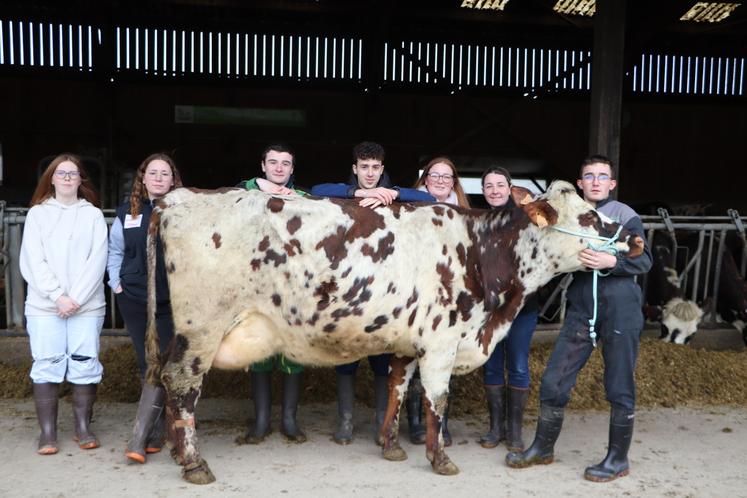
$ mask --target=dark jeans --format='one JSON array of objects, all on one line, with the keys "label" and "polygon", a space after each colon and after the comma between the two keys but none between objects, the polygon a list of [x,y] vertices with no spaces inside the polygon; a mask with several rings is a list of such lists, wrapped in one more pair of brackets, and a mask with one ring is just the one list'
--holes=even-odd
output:
[{"label": "dark jeans", "polygon": [[[387,353],[367,357],[371,368],[373,371],[375,376],[388,376],[389,372],[389,364],[392,354]],[[360,360],[347,364],[339,365],[335,367],[336,373],[343,375],[351,375],[355,374],[359,366]]]},{"label": "dark jeans", "polygon": [[484,366],[484,385],[492,385],[503,386],[506,366],[508,371],[508,386],[524,389],[528,388],[530,382],[528,359],[531,340],[537,324],[538,311],[521,312],[515,319],[507,335],[497,346]]},{"label": "dark jeans", "polygon": [[[612,405],[629,410],[635,410],[635,381],[634,374],[638,353],[641,329],[637,319],[631,319],[629,324],[620,323],[616,324],[598,320],[596,329],[599,336],[599,342],[604,363],[604,385],[607,399]],[[593,350],[586,318],[570,312],[566,318],[542,378],[540,389],[540,402],[553,407],[564,407],[570,399],[570,392],[575,385],[578,372],[586,363]]]},{"label": "dark jeans", "polygon": [[[145,356],[145,337],[147,325],[147,304],[133,299],[123,292],[116,295],[116,301],[136,353],[137,362],[141,377],[144,377],[147,367]],[[170,304],[166,303],[158,303],[156,314],[156,324],[158,333],[160,350],[163,355],[174,335],[174,327]]]}]

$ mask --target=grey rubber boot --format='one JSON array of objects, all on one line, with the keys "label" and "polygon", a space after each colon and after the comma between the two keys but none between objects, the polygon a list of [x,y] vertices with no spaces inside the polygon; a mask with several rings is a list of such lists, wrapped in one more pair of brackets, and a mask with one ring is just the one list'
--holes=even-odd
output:
[{"label": "grey rubber boot", "polygon": [[163,387],[144,383],[142,389],[134,424],[133,429],[133,433],[127,444],[125,455],[130,461],[138,463],[145,463],[146,459],[148,437],[152,430],[156,420],[162,416],[164,410],[165,391]]},{"label": "grey rubber boot", "polygon": [[72,405],[74,417],[75,431],[75,440],[81,449],[93,449],[98,448],[100,444],[97,438],[90,428],[90,423],[92,416],[93,405],[96,399],[97,384],[72,384]]},{"label": "grey rubber boot", "polygon": [[271,372],[252,372],[251,377],[252,395],[254,407],[255,419],[254,425],[249,427],[248,431],[241,442],[251,444],[260,444],[270,432],[271,400]]},{"label": "grey rubber boot", "polygon": [[448,423],[450,407],[450,395],[447,399],[447,403],[443,414],[441,424],[444,443],[444,447],[450,447],[453,443],[451,435],[448,427]]},{"label": "grey rubber boot", "polygon": [[301,373],[294,374],[283,374],[283,387],[282,402],[281,425],[281,432],[289,441],[297,443],[303,443],[307,441],[307,436],[298,426],[296,418],[301,389]]},{"label": "grey rubber boot", "polygon": [[490,385],[484,385],[490,420],[489,431],[483,436],[478,441],[483,448],[494,448],[506,439],[506,427],[504,397],[504,386]]},{"label": "grey rubber boot", "polygon": [[529,389],[517,389],[509,386],[508,390],[507,425],[507,433],[506,442],[509,452],[519,452],[524,450],[524,443],[522,437],[523,416],[529,392]]},{"label": "grey rubber boot", "polygon": [[59,397],[59,383],[33,383],[33,394],[38,422],[41,430],[39,440],[37,453],[44,455],[56,454],[58,452],[57,439],[57,421]]},{"label": "grey rubber boot", "polygon": [[631,443],[634,426],[634,412],[630,410],[612,407],[610,416],[608,452],[603,461],[596,465],[588,467],[584,474],[585,479],[596,482],[608,482],[629,474],[629,464],[627,456]]},{"label": "grey rubber boot", "polygon": [[422,400],[423,388],[419,378],[413,378],[409,387],[405,403],[407,413],[409,437],[412,444],[425,444],[426,438],[426,429],[422,421]]},{"label": "grey rubber boot", "polygon": [[353,421],[355,394],[354,393],[355,375],[351,374],[337,374],[338,409],[339,421],[339,426],[337,430],[333,435],[333,440],[337,443],[343,445],[351,443],[353,439]]},{"label": "grey rubber boot", "polygon": [[560,433],[562,426],[564,415],[564,408],[557,408],[542,404],[540,410],[537,428],[534,441],[528,449],[522,452],[509,452],[506,457],[506,462],[509,467],[516,468],[523,468],[538,464],[549,464],[553,462],[554,458],[554,445]]},{"label": "grey rubber boot", "polygon": [[383,446],[384,442],[380,435],[381,429],[386,413],[388,401],[388,376],[374,376],[375,411],[374,424],[374,430],[373,435],[374,441],[378,446]]}]

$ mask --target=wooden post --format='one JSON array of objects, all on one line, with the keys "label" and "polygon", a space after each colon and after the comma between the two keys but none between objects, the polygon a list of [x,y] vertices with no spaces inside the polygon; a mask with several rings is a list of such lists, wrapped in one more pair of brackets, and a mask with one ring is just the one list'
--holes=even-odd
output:
[{"label": "wooden post", "polygon": [[589,154],[603,154],[610,158],[618,171],[618,182],[620,175],[620,145],[625,33],[627,0],[597,0],[594,19],[594,37],[592,61],[592,72],[589,149]]}]

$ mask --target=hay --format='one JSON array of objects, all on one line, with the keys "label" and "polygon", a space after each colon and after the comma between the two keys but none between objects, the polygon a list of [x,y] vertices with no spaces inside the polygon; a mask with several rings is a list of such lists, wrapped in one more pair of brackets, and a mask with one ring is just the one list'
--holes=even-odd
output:
[{"label": "hay", "polygon": [[[646,338],[641,345],[636,375],[638,391],[638,405],[644,407],[666,407],[714,405],[730,405],[747,406],[747,384],[743,375],[747,368],[747,352],[698,350]],[[137,402],[140,386],[135,359],[131,346],[127,345],[109,349],[100,357],[106,371],[98,392],[100,399],[125,402]],[[579,376],[568,408],[577,409],[607,410],[608,406],[604,394],[601,352],[596,350]],[[452,379],[452,414],[458,417],[465,414],[482,415],[486,412],[482,383],[482,373],[480,369],[466,376]],[[203,397],[248,399],[250,395],[250,375],[246,372],[232,372],[213,370],[206,376],[203,388]],[[302,402],[330,403],[336,399],[335,373],[332,368],[308,368],[304,374],[304,390]],[[0,364],[0,398],[23,398],[31,395],[31,383],[28,375],[30,360],[19,365]],[[528,410],[535,411],[538,399],[537,391],[542,372],[552,349],[552,344],[534,344],[530,354],[531,388]],[[372,374],[367,362],[363,360],[357,376],[356,392],[358,400],[371,406],[373,397]],[[273,392],[280,392],[280,375],[274,375]],[[274,401],[279,402],[279,396],[274,396]]]}]

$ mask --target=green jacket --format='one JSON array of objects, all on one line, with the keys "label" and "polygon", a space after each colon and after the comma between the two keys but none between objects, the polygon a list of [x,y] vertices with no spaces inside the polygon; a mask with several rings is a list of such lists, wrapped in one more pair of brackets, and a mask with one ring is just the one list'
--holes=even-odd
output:
[{"label": "green jacket", "polygon": [[[251,179],[240,182],[239,186],[247,190],[260,190],[258,185],[256,181],[257,177]],[[293,186],[289,185],[288,187],[298,194],[307,197],[308,193],[302,190],[293,187]]]}]

